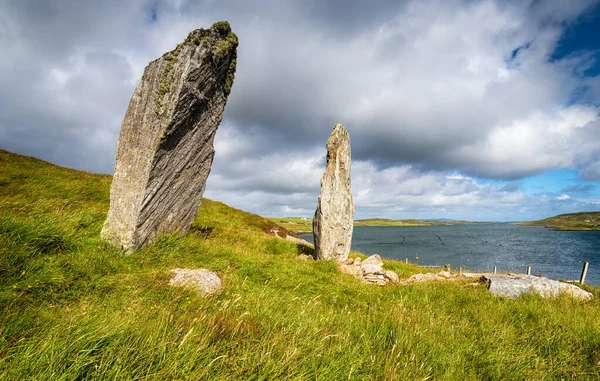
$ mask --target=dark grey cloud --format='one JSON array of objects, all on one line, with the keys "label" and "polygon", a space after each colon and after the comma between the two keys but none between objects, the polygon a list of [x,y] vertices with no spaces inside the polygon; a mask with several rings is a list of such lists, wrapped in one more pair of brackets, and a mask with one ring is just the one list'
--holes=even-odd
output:
[{"label": "dark grey cloud", "polygon": [[[565,29],[599,1],[440,1],[345,1],[173,0],[95,1],[13,1],[0,5],[0,44],[6,48],[0,60],[0,147],[81,169],[111,173],[121,119],[145,65],[180,42],[191,29],[210,26],[214,21],[228,19],[240,40],[237,77],[217,139],[217,153],[207,189],[208,195],[243,208],[276,214],[311,213],[324,163],[325,143],[335,122],[344,123],[350,132],[356,168],[353,179],[357,192],[357,209],[366,215],[431,210],[457,213],[468,205],[483,216],[495,204],[498,215],[517,212],[523,203],[535,204],[514,181],[494,187],[467,177],[511,180],[557,168],[574,168],[583,179],[600,180],[599,79],[580,76],[591,58],[582,52],[549,61]],[[549,210],[577,200],[554,200],[539,210]]]}]

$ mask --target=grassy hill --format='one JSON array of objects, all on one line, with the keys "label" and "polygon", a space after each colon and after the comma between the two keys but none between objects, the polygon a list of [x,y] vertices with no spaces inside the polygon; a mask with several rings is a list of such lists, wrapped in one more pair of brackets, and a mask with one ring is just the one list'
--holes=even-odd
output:
[{"label": "grassy hill", "polygon": [[564,214],[536,221],[522,222],[521,225],[532,226],[542,226],[552,228],[559,230],[600,230],[600,212],[580,212],[578,213]]},{"label": "grassy hill", "polygon": [[[348,380],[389,380],[568,379],[598,379],[600,375],[600,302],[598,288],[590,288],[596,299],[586,303],[563,297],[551,301],[532,296],[512,301],[493,297],[480,285],[469,285],[467,281],[379,287],[367,285],[339,272],[329,261],[305,262],[294,259],[302,248],[272,235],[272,221],[206,199],[188,235],[162,237],[154,245],[128,256],[98,239],[108,208],[110,177],[61,168],[36,159],[0,152],[0,379],[73,380],[95,379],[158,380],[172,379],[261,380]],[[206,267],[215,271],[223,278],[224,290],[211,298],[168,286],[169,269]],[[386,266],[405,278],[424,269],[386,260]]]}]

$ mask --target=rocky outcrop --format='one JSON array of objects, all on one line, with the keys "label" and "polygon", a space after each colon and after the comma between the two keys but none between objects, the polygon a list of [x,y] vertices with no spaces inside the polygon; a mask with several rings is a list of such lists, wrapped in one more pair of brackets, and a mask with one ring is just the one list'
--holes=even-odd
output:
[{"label": "rocky outcrop", "polygon": [[169,282],[171,286],[191,288],[203,295],[209,295],[218,292],[222,286],[222,282],[217,274],[207,269],[187,269],[178,268],[171,270],[172,276]]},{"label": "rocky outcrop", "polygon": [[213,143],[233,82],[236,65],[237,38],[227,22],[217,22],[208,30],[200,29],[190,32],[187,38],[174,49],[148,65],[131,99],[123,122],[117,146],[116,164],[111,189],[109,213],[102,232],[102,237],[114,245],[128,249],[136,249],[149,243],[157,235],[174,231],[187,232],[198,211],[214,155]]},{"label": "rocky outcrop", "polygon": [[350,137],[345,127],[340,124],[336,124],[327,143],[327,166],[321,181],[321,191],[313,221],[313,231],[315,246],[315,259],[335,259],[339,262],[345,261],[348,257],[350,251],[353,227],[353,217],[355,212],[351,188],[351,156]]},{"label": "rocky outcrop", "polygon": [[380,256],[378,254],[374,254],[363,261],[359,257],[346,259],[345,261],[339,263],[338,267],[342,273],[348,274],[369,284],[384,285],[390,282],[399,282],[400,280],[398,275],[394,272],[390,270],[383,270],[383,263]]},{"label": "rocky outcrop", "polygon": [[525,293],[530,293],[537,294],[545,298],[556,297],[561,294],[565,294],[577,299],[586,300],[592,299],[593,295],[574,285],[553,280],[543,277],[521,274],[514,274],[502,275],[486,274],[482,276],[481,280],[487,284],[489,292],[495,295],[511,298],[516,298]]}]

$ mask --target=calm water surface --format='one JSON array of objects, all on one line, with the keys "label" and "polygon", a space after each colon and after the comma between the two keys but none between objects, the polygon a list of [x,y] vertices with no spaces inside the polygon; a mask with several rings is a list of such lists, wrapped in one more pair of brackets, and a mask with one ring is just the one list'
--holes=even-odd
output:
[{"label": "calm water surface", "polygon": [[[440,265],[449,264],[456,269],[461,266],[465,269],[491,271],[495,265],[499,271],[512,271],[524,273],[528,265],[532,266],[532,274],[539,274],[554,279],[579,279],[584,260],[590,263],[586,283],[600,285],[600,231],[556,231],[541,227],[528,227],[503,224],[483,224],[424,227],[354,227],[352,250],[359,251],[369,255],[377,253],[386,258],[400,260],[408,258],[410,262],[425,265]],[[312,234],[301,236],[313,243]]]}]

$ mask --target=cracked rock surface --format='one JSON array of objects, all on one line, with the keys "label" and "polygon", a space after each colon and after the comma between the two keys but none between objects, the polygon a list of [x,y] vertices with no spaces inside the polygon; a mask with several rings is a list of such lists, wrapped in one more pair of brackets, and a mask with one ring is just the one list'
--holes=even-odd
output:
[{"label": "cracked rock surface", "polygon": [[178,231],[183,233],[187,232],[198,211],[214,156],[213,143],[216,131],[221,121],[235,73],[238,41],[227,22],[217,22],[209,29],[198,29],[190,32],[187,38],[174,49],[156,60],[149,63],[130,101],[121,129],[117,147],[116,162],[110,196],[110,209],[101,234],[104,239],[116,246],[131,250],[145,246],[160,234]]}]

